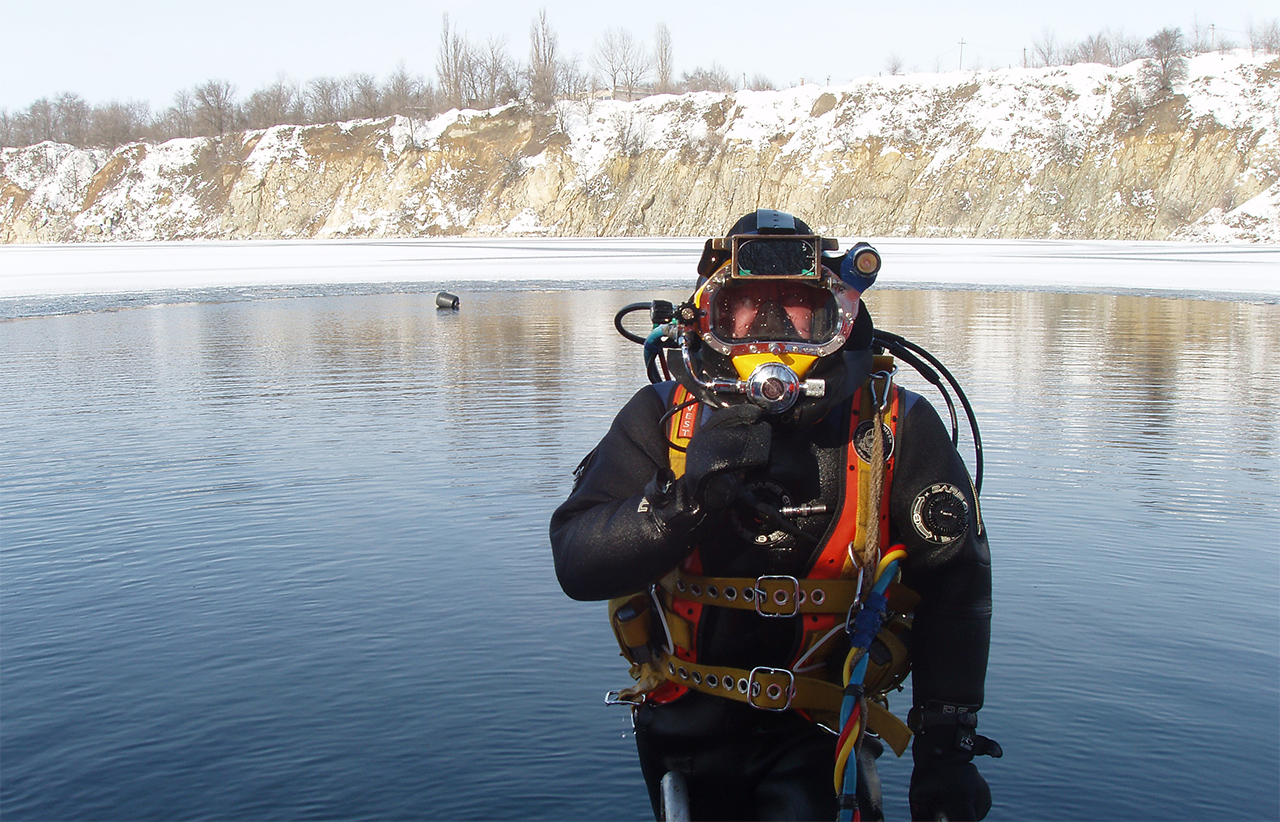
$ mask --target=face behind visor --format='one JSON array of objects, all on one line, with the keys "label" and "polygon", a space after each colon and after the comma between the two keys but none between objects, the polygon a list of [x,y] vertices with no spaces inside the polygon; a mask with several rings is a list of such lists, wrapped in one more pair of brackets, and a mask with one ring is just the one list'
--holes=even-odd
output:
[{"label": "face behind visor", "polygon": [[774,279],[766,280],[732,280],[718,291],[712,304],[709,326],[710,332],[727,345],[776,342],[821,345],[833,339],[839,331],[839,309],[834,294],[828,289],[803,281]]}]

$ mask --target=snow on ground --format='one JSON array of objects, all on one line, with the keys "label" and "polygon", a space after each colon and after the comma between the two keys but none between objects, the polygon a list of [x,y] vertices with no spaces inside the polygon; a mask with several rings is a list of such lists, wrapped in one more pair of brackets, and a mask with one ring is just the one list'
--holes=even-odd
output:
[{"label": "snow on ground", "polygon": [[[143,243],[0,246],[0,300],[65,295],[117,294],[225,287],[435,283],[462,290],[467,282],[579,282],[597,285],[643,281],[692,284],[703,238],[554,238],[464,239]],[[976,288],[1159,293],[1226,298],[1280,300],[1280,246],[1164,242],[872,239],[885,261],[877,288]]]},{"label": "snow on ground", "polygon": [[[1104,124],[1115,115],[1123,94],[1140,87],[1144,60],[1119,67],[1088,63],[1046,68],[1022,68],[866,77],[838,86],[803,85],[776,91],[740,91],[733,95],[704,92],[681,96],[657,95],[630,102],[601,100],[586,110],[581,105],[561,104],[560,114],[578,175],[569,187],[586,186],[620,150],[619,141],[632,143],[635,148],[675,150],[707,138],[707,123],[701,115],[720,103],[731,114],[724,138],[760,148],[783,135],[792,135],[780,153],[820,158],[883,139],[887,151],[934,135],[935,170],[975,146],[1000,153],[1016,152],[1031,158],[1030,172],[1050,162],[1063,145],[1081,149],[1090,139],[1117,140]],[[1256,130],[1264,147],[1277,143],[1280,85],[1265,78],[1275,57],[1239,50],[1196,55],[1187,61],[1187,76],[1177,83],[1176,92],[1185,95],[1192,120],[1209,118],[1229,128]],[[825,109],[815,107],[824,96],[832,98]],[[945,121],[939,121],[939,106],[944,105]]]}]

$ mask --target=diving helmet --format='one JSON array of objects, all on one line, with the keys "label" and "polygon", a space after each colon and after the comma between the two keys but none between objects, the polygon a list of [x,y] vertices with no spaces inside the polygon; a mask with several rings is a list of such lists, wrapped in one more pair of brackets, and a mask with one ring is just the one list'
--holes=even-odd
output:
[{"label": "diving helmet", "polygon": [[700,283],[691,298],[677,310],[681,354],[673,366],[673,375],[702,401],[719,406],[746,399],[767,412],[799,420],[819,418],[828,407],[847,398],[870,370],[871,325],[859,297],[879,269],[879,257],[870,247],[860,243],[847,255],[836,255],[838,240],[815,235],[806,223],[785,212],[761,209],[738,220],[725,237],[708,239],[698,267]]}]

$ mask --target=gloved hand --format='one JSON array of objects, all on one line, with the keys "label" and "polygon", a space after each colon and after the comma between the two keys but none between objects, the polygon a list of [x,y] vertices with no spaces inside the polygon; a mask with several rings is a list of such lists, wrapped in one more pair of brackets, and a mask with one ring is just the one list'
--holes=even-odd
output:
[{"label": "gloved hand", "polygon": [[930,822],[943,818],[955,822],[962,820],[982,820],[991,808],[991,796],[989,786],[974,764],[964,756],[922,760],[913,746],[915,761],[909,788],[909,800],[912,819]]},{"label": "gloved hand", "polygon": [[991,809],[991,796],[988,784],[971,761],[976,754],[1000,758],[1003,754],[998,742],[976,734],[978,705],[953,705],[931,700],[924,708],[913,707],[908,716],[908,723],[915,735],[912,745],[914,765],[909,791],[909,801],[913,820],[982,820]]},{"label": "gloved hand", "polygon": [[768,465],[772,431],[770,424],[762,420],[763,410],[749,402],[714,410],[691,439],[687,449],[684,480],[690,496],[698,506],[708,509],[722,509],[731,504],[737,496],[742,484],[742,474],[749,469]]}]

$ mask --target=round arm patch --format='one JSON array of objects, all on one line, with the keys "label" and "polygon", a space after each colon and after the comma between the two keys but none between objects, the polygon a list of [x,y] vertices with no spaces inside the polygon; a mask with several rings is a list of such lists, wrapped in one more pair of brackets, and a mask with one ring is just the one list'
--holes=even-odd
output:
[{"label": "round arm patch", "polygon": [[961,490],[953,484],[940,483],[929,486],[920,492],[912,502],[911,517],[915,531],[923,538],[932,544],[945,545],[956,541],[966,535],[969,525],[969,506]]}]

